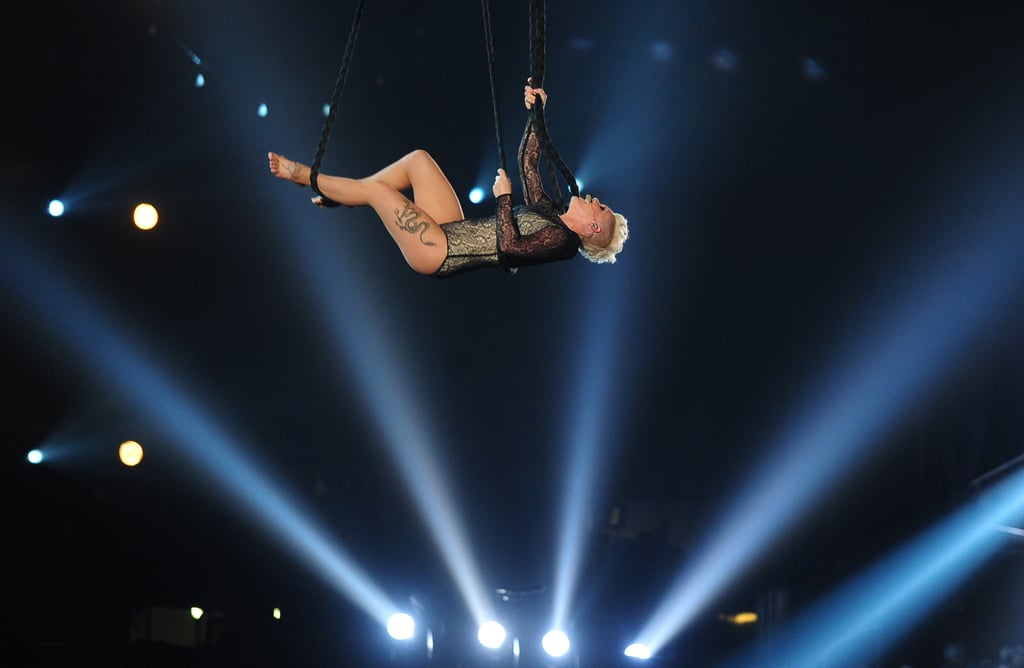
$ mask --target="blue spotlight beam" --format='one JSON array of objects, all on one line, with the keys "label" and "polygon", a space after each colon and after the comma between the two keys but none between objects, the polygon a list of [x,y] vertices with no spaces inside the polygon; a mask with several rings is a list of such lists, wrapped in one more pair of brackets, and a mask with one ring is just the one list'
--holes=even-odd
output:
[{"label": "blue spotlight beam", "polygon": [[783,665],[798,668],[828,665],[864,665],[879,652],[891,647],[1010,540],[1010,536],[1000,529],[1006,524],[1017,522],[1024,512],[1024,472],[1019,472],[931,529],[805,612],[773,639],[771,657],[745,655],[732,660],[729,665]]},{"label": "blue spotlight beam", "polygon": [[832,487],[859,462],[866,463],[869,446],[880,442],[886,430],[896,424],[906,408],[939,386],[945,374],[972,351],[972,346],[998,326],[1006,304],[1018,297],[1022,278],[1021,250],[1024,233],[1011,208],[995,212],[986,225],[971,225],[961,238],[940,239],[925,262],[904,261],[907,274],[890,274],[883,285],[892,297],[884,305],[872,305],[859,326],[849,327],[850,337],[836,365],[821,375],[801,407],[753,468],[756,473],[718,524],[721,528],[674,581],[638,637],[655,652],[680,631],[719,591],[798,519],[803,509]]},{"label": "blue spotlight beam", "polygon": [[[399,470],[420,514],[477,624],[481,624],[493,617],[488,595],[453,500],[446,490],[451,488],[439,465],[428,428],[429,421],[416,410],[424,393],[415,394],[409,375],[414,366],[401,364],[403,345],[388,332],[409,331],[405,328],[387,327],[379,321],[380,305],[363,302],[366,285],[343,274],[344,268],[336,259],[344,253],[329,238],[315,234],[316,225],[290,227],[290,242],[296,249],[307,284],[334,343],[339,374],[354,372],[395,466]],[[345,286],[359,286],[349,291]]]},{"label": "blue spotlight beam", "polygon": [[585,530],[589,523],[589,513],[607,467],[608,445],[616,440],[604,416],[613,414],[609,394],[616,368],[611,364],[595,364],[593,360],[613,360],[622,335],[623,319],[619,310],[611,306],[625,303],[623,282],[615,277],[605,279],[586,294],[599,296],[602,308],[590,304],[583,329],[591,334],[586,338],[591,344],[582,351],[580,362],[582,373],[568,376],[579,380],[573,393],[577,398],[575,419],[567,441],[570,445],[564,468],[564,494],[557,541],[555,574],[553,590],[552,628],[564,630],[577,585],[584,551]]},{"label": "blue spotlight beam", "polygon": [[[72,282],[38,251],[9,235],[0,246],[0,269],[6,286],[21,286],[11,294],[81,370],[98,381],[109,378],[112,369],[127,380],[109,385],[115,393],[179,447],[178,453],[191,458],[199,468],[224,485],[251,516],[258,518],[302,559],[328,580],[337,590],[383,624],[396,608],[341,546],[332,542],[244,453],[245,447],[204,411],[195,399],[145,355],[139,342],[123,334],[131,329],[103,312],[95,299],[71,287]],[[78,286],[89,282],[76,281]]]}]

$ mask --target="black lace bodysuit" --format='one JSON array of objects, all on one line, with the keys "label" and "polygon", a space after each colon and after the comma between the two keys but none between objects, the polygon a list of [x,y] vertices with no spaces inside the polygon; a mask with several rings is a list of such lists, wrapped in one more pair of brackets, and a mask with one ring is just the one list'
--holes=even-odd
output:
[{"label": "black lace bodysuit", "polygon": [[527,200],[526,205],[512,208],[511,195],[502,195],[497,200],[497,211],[495,216],[451,222],[440,226],[447,238],[448,254],[441,266],[433,275],[442,278],[482,267],[500,267],[508,271],[527,266],[573,258],[581,246],[579,237],[566,226],[559,217],[561,213],[544,190],[538,169],[540,149],[532,119],[527,125],[519,149],[519,166],[522,188]]}]

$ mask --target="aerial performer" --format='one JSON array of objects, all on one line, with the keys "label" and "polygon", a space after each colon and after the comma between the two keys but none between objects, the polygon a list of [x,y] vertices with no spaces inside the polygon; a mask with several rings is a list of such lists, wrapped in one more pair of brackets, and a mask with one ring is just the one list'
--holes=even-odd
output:
[{"label": "aerial performer", "polygon": [[[511,272],[526,266],[572,259],[578,253],[595,263],[614,263],[629,234],[627,219],[595,197],[573,195],[566,206],[558,206],[545,191],[538,169],[541,151],[535,117],[530,117],[521,140],[518,155],[521,183],[526,203],[513,208],[511,181],[504,168],[499,168],[492,189],[496,202],[496,215],[466,220],[460,201],[444,172],[429,153],[418,148],[369,176],[357,179],[318,173],[313,203],[322,206],[372,207],[401,251],[408,265],[418,273],[441,278],[484,267],[498,267]],[[270,172],[276,177],[306,187],[312,186],[310,166],[270,151],[268,155]],[[531,110],[537,101],[546,106],[547,92],[528,83],[524,88],[524,105]]]}]

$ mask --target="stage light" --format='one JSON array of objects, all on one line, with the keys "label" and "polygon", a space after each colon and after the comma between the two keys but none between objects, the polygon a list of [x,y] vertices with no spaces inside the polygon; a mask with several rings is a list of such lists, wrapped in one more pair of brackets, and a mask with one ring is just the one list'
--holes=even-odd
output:
[{"label": "stage light", "polygon": [[47,209],[50,216],[55,217],[61,217],[65,212],[65,205],[63,201],[59,199],[54,199],[49,202]]},{"label": "stage light", "polygon": [[261,118],[267,117],[268,113],[268,107],[266,103],[261,103],[258,107],[257,111],[257,115]]},{"label": "stage light", "polygon": [[413,619],[409,614],[403,613],[395,613],[388,621],[387,626],[387,630],[390,636],[397,640],[407,640],[411,638],[415,635],[415,623]]},{"label": "stage light", "polygon": [[483,188],[476,187],[471,190],[469,194],[469,198],[470,202],[474,204],[478,204],[483,201],[485,194]]},{"label": "stage light", "polygon": [[502,625],[495,621],[488,621],[480,626],[477,636],[479,643],[485,647],[492,649],[497,649],[501,647],[505,641],[507,635],[506,631]]},{"label": "stage light", "polygon": [[278,607],[274,607],[272,611],[272,615],[273,619],[278,620],[282,619],[282,612],[280,608]]},{"label": "stage light", "polygon": [[739,626],[755,623],[758,619],[758,615],[753,612],[742,612],[732,615],[720,614],[719,619],[727,623]]},{"label": "stage light", "polygon": [[570,642],[568,637],[562,630],[551,630],[544,635],[541,643],[544,650],[550,656],[557,658],[564,656],[568,651],[570,647]]},{"label": "stage light", "polygon": [[720,48],[711,56],[711,64],[716,70],[727,73],[734,73],[738,69],[739,63],[739,58],[737,54],[728,48]]},{"label": "stage light", "polygon": [[819,82],[826,80],[828,75],[827,71],[822,63],[817,59],[810,57],[805,57],[800,59],[799,64],[800,70],[804,77],[810,81]]},{"label": "stage light", "polygon": [[133,220],[136,227],[141,230],[152,230],[157,224],[159,216],[155,207],[148,203],[140,203],[135,208],[133,214]]},{"label": "stage light", "polygon": [[28,462],[33,464],[37,464],[41,463],[45,459],[44,455],[42,451],[38,449],[31,449],[27,454],[26,458]]},{"label": "stage light", "polygon": [[651,58],[656,61],[664,63],[672,60],[675,53],[675,49],[673,44],[666,40],[660,40],[651,44],[649,51]]},{"label": "stage light", "polygon": [[640,643],[632,643],[624,650],[624,655],[630,658],[642,660],[647,660],[651,658],[652,654],[651,650],[646,646]]},{"label": "stage light", "polygon": [[200,607],[194,606],[190,608],[190,615],[193,619],[197,621],[201,619],[204,614],[204,610]]},{"label": "stage light", "polygon": [[202,88],[205,84],[205,76],[201,73],[197,73],[195,80],[195,86],[198,88]]},{"label": "stage light", "polygon": [[118,453],[120,461],[126,466],[133,467],[139,464],[143,457],[143,450],[140,444],[134,440],[129,440],[122,443],[119,447]]}]

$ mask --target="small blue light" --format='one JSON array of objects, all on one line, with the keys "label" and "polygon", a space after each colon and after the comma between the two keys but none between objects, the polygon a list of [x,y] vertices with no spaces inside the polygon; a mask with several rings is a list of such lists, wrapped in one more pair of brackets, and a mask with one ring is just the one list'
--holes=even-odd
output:
[{"label": "small blue light", "polygon": [[205,76],[201,73],[197,73],[195,81],[195,85],[198,89],[205,85]]},{"label": "small blue light", "polygon": [[38,449],[34,449],[28,452],[26,459],[29,462],[33,464],[38,464],[42,462],[44,458],[42,451]]},{"label": "small blue light", "polygon": [[63,202],[58,199],[54,199],[49,202],[48,207],[48,213],[53,217],[59,217],[63,215],[65,211],[65,206]]},{"label": "small blue light", "polygon": [[801,71],[806,79],[817,82],[827,79],[827,72],[823,64],[814,58],[810,57],[801,58],[800,65]]},{"label": "small blue light", "polygon": [[667,62],[671,60],[674,54],[674,47],[669,41],[661,40],[653,43],[649,49],[650,56],[656,61],[661,62]]},{"label": "small blue light", "polygon": [[474,204],[478,204],[483,201],[484,197],[484,190],[479,187],[475,187],[470,191],[469,196],[470,201]]},{"label": "small blue light", "polygon": [[259,117],[264,118],[268,115],[268,108],[265,103],[261,103],[258,108],[258,113]]},{"label": "small blue light", "polygon": [[714,54],[711,59],[711,63],[714,68],[722,72],[731,73],[736,72],[739,64],[739,59],[737,54],[728,48],[720,48]]}]

